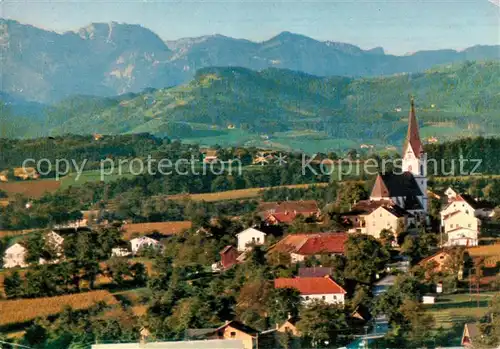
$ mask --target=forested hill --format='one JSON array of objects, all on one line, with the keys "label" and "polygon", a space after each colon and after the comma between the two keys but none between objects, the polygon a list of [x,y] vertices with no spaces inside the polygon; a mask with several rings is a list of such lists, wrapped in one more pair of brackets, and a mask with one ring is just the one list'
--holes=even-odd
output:
[{"label": "forested hill", "polygon": [[271,134],[278,132],[315,132],[331,139],[339,138],[379,144],[400,144],[406,128],[409,95],[415,95],[418,118],[421,123],[423,136],[442,135],[447,139],[469,136],[500,134],[500,62],[469,63],[437,68],[420,74],[404,74],[388,77],[354,79],[342,77],[323,78],[287,70],[269,69],[258,72],[242,68],[206,68],[199,70],[191,83],[169,89],[147,90],[139,94],[127,94],[115,98],[73,97],[45,110],[45,119],[41,122],[33,121],[28,133],[16,135],[23,136],[36,134],[59,135],[67,133],[86,134],[98,133],[111,134],[148,132],[156,135],[177,138],[198,138],[203,144],[203,137],[226,134],[228,126],[250,135]]}]

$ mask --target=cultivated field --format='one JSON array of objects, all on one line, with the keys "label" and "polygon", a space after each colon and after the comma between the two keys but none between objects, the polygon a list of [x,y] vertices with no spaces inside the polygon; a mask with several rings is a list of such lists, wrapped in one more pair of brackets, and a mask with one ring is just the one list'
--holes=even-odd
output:
[{"label": "cultivated field", "polygon": [[62,311],[65,306],[70,306],[76,310],[80,310],[89,308],[97,302],[104,302],[109,305],[118,303],[116,299],[107,291],[100,290],[91,292],[52,297],[29,299],[24,299],[5,301],[0,301],[0,326],[19,323],[23,323],[31,321],[38,317],[45,317],[55,315]]},{"label": "cultivated field", "polygon": [[129,240],[136,236],[141,236],[156,231],[162,234],[167,235],[177,234],[183,231],[191,228],[192,224],[190,221],[169,221],[165,222],[145,223],[124,224],[122,227],[123,233],[123,237],[125,240]]},{"label": "cultivated field", "polygon": [[20,194],[27,197],[36,199],[40,198],[43,194],[47,192],[51,193],[55,191],[60,188],[61,182],[51,179],[44,179],[40,180],[29,180],[25,181],[5,182],[0,182],[0,190],[4,191],[11,197],[17,194]]},{"label": "cultivated field", "polygon": [[[254,188],[235,190],[226,191],[213,193],[189,194],[181,194],[171,195],[167,196],[168,199],[175,200],[184,200],[203,201],[210,202],[227,200],[244,199],[255,198],[261,195],[261,191],[271,189],[277,187],[271,187],[265,188]],[[307,188],[313,186],[319,186],[323,187],[328,185],[328,183],[316,183],[312,184],[302,184],[282,186],[279,187],[296,188]]]}]

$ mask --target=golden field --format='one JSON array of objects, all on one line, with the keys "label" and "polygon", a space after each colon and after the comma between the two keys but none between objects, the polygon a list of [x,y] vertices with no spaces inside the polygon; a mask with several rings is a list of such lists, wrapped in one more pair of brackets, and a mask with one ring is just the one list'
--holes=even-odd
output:
[{"label": "golden field", "polygon": [[0,326],[18,323],[23,323],[31,321],[39,317],[45,317],[55,315],[61,312],[65,306],[70,306],[76,310],[80,310],[89,308],[97,302],[104,302],[109,305],[118,303],[116,299],[107,291],[99,290],[90,292],[83,293],[41,298],[0,301]]},{"label": "golden field", "polygon": [[195,201],[203,201],[210,202],[227,200],[244,199],[254,198],[258,197],[261,193],[261,191],[267,190],[275,188],[289,188],[294,189],[307,188],[313,186],[318,186],[323,187],[328,185],[328,183],[315,183],[313,184],[302,184],[290,185],[275,187],[269,187],[253,188],[234,190],[212,193],[190,194],[181,194],[171,195],[167,196],[167,199],[176,200],[185,200],[187,199]]}]

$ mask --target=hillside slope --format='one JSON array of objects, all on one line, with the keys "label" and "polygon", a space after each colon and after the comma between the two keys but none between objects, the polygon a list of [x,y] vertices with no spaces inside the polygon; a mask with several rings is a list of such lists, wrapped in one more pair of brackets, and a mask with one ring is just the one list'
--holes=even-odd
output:
[{"label": "hillside slope", "polygon": [[385,143],[397,141],[404,135],[409,95],[414,95],[417,103],[419,118],[423,125],[440,133],[449,132],[451,138],[463,135],[486,135],[498,132],[500,124],[500,62],[469,63],[437,68],[424,73],[399,75],[388,77],[355,79],[342,77],[324,78],[287,70],[269,69],[258,72],[242,68],[206,68],[199,70],[192,81],[184,85],[167,89],[149,90],[142,93],[103,99],[84,97],[69,99],[51,108],[49,120],[53,120],[51,134],[77,133],[81,134],[98,133],[112,134],[146,132],[177,138],[191,138],[222,135],[227,132],[228,127],[245,133],[270,135],[286,132],[310,132],[321,133],[326,137]]}]

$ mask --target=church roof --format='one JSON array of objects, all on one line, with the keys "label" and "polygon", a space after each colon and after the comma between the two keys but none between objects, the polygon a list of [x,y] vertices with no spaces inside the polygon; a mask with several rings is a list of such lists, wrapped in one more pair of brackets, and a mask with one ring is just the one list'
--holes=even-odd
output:
[{"label": "church roof", "polygon": [[423,151],[423,147],[420,138],[419,133],[419,129],[416,117],[414,102],[413,97],[411,100],[411,105],[409,115],[409,121],[407,135],[405,143],[403,150],[404,154],[407,150],[407,147],[410,146],[414,153],[416,157],[420,157],[420,155]]},{"label": "church roof", "polygon": [[[405,172],[401,174],[389,173],[379,174],[376,179],[374,186],[372,190],[371,197],[379,197],[383,198],[394,197],[403,197],[408,198],[422,196],[423,195],[413,175],[409,172]],[[405,206],[405,209],[412,209]]]}]

